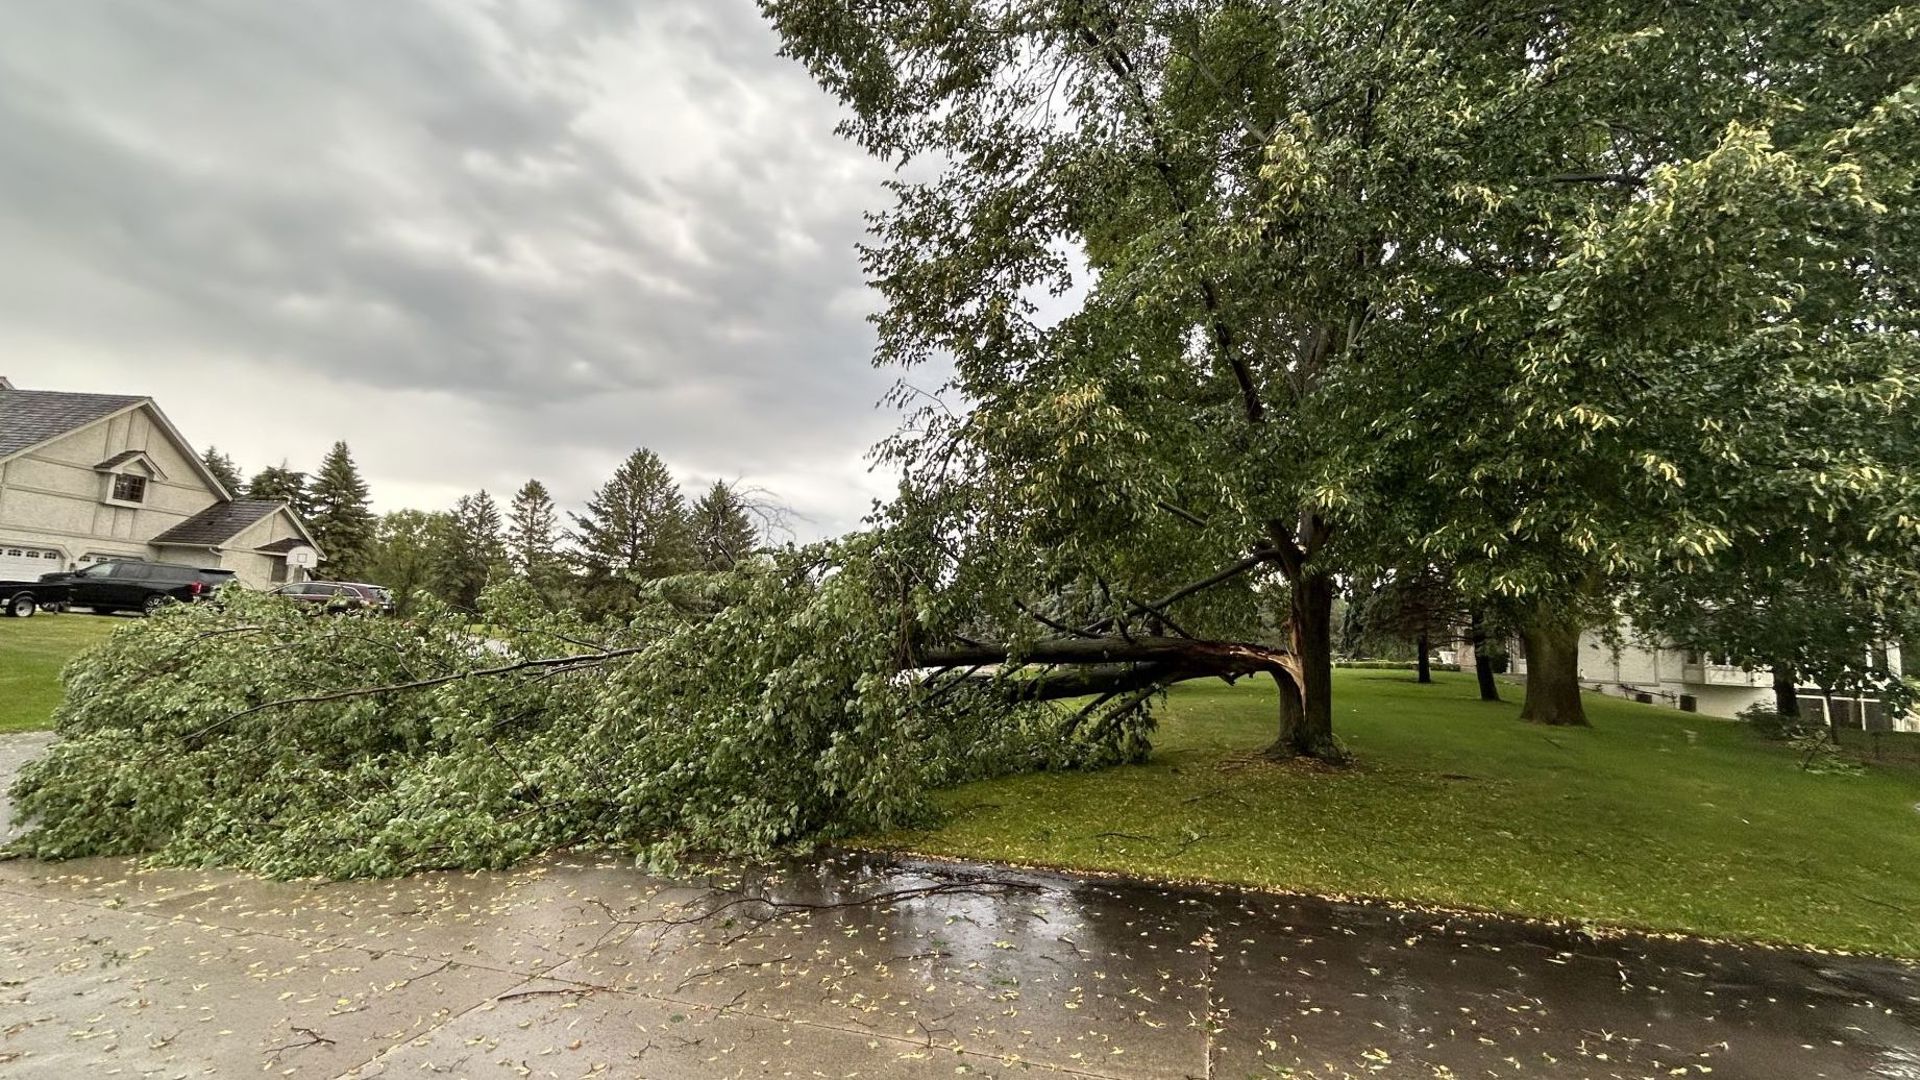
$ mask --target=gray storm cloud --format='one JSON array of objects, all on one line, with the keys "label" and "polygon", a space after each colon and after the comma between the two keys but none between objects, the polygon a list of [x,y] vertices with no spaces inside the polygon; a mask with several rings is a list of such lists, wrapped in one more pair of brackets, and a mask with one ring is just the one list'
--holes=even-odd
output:
[{"label": "gray storm cloud", "polygon": [[153,393],[193,440],[233,450],[246,466],[311,462],[336,437],[352,442],[382,506],[435,505],[461,490],[507,488],[532,475],[577,500],[635,445],[653,446],[692,483],[737,476],[777,489],[820,533],[850,526],[885,482],[865,472],[861,454],[893,421],[874,406],[893,376],[868,367],[872,342],[856,254],[864,210],[880,204],[883,169],[831,134],[837,109],[777,47],[749,0],[646,0],[558,4],[205,0],[193,3],[36,4],[12,10],[0,47],[0,309],[0,370],[26,386]]}]

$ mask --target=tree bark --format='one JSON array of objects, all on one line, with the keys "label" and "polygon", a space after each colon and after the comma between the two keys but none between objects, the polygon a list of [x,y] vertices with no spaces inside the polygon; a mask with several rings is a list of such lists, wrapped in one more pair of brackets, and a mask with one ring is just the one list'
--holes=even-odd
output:
[{"label": "tree bark", "polygon": [[1418,636],[1416,644],[1417,654],[1417,682],[1424,684],[1433,682],[1429,657],[1430,642],[1427,634],[1423,631]]},{"label": "tree bark", "polygon": [[1578,681],[1579,627],[1543,613],[1528,623],[1523,632],[1527,650],[1527,670],[1524,701],[1520,718],[1524,721],[1554,726],[1588,726]]},{"label": "tree bark", "polygon": [[1798,718],[1800,714],[1795,672],[1790,664],[1776,663],[1772,667],[1773,688],[1776,698],[1776,711],[1781,717]]},{"label": "tree bark", "polygon": [[1289,616],[1292,658],[1299,677],[1295,701],[1287,701],[1288,686],[1281,680],[1282,700],[1279,735],[1266,754],[1272,758],[1310,757],[1335,762],[1344,757],[1332,734],[1331,703],[1332,640],[1331,617],[1335,587],[1331,576],[1311,572],[1293,584]]},{"label": "tree bark", "polygon": [[1488,639],[1483,618],[1477,610],[1470,614],[1469,630],[1470,640],[1475,656],[1475,671],[1481,701],[1501,701],[1493,670],[1492,659],[1486,652]]}]

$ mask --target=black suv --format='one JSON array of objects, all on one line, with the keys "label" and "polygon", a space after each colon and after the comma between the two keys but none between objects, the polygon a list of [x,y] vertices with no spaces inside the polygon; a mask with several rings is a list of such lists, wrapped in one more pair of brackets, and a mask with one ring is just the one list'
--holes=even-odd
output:
[{"label": "black suv", "polygon": [[150,614],[169,603],[195,601],[210,598],[217,590],[235,579],[234,571],[131,561],[100,562],[75,572],[43,575],[42,582],[68,585],[71,605],[91,608],[95,613],[108,614],[118,611],[140,611]]}]

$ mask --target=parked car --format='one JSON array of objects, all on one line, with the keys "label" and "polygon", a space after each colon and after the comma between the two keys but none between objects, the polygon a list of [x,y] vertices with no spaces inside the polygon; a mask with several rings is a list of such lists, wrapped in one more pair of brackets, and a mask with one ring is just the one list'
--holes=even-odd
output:
[{"label": "parked car", "polygon": [[40,610],[57,611],[65,610],[70,598],[70,589],[65,585],[42,582],[0,581],[0,612],[12,617],[28,617]]},{"label": "parked car", "polygon": [[171,603],[209,599],[221,587],[234,581],[236,575],[231,570],[131,561],[109,561],[97,563],[77,571],[44,575],[40,582],[50,585],[65,585],[69,590],[71,604],[105,615],[120,611],[139,611],[150,614]]},{"label": "parked car", "polygon": [[396,607],[389,590],[383,587],[364,583],[311,581],[286,585],[273,590],[273,594],[328,612],[368,611],[383,614],[392,614]]}]

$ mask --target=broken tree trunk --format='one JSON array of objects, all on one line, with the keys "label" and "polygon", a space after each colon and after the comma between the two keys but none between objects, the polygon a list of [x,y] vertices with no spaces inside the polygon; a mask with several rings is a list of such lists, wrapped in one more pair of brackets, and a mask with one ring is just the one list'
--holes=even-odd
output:
[{"label": "broken tree trunk", "polygon": [[[1335,585],[1330,576],[1311,573],[1293,585],[1289,617],[1295,686],[1290,688],[1281,680],[1282,701],[1279,736],[1266,752],[1270,758],[1312,757],[1333,761],[1343,756],[1332,734],[1331,703],[1331,616]],[[1291,702],[1286,698],[1290,690],[1295,694]]]}]

